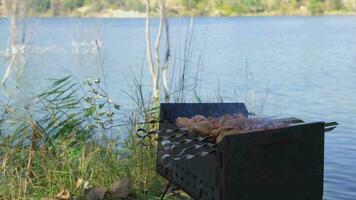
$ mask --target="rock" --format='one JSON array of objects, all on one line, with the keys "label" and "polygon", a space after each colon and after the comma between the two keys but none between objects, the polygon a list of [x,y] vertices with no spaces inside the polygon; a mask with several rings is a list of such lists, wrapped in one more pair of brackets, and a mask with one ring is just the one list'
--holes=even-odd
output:
[{"label": "rock", "polygon": [[62,190],[52,198],[41,198],[41,200],[74,200],[74,196],[71,195],[68,189],[64,189]]},{"label": "rock", "polygon": [[119,181],[114,182],[110,187],[105,194],[105,199],[114,199],[127,198],[130,192],[130,182],[128,178],[125,178]]},{"label": "rock", "polygon": [[173,195],[182,200],[188,200],[190,199],[189,195],[182,190],[181,189],[177,189],[173,191],[173,193],[172,191]]},{"label": "rock", "polygon": [[62,200],[73,200],[74,198],[70,193],[68,189],[65,189],[61,191],[53,197],[55,198],[53,199]]},{"label": "rock", "polygon": [[85,193],[84,196],[84,200],[102,200],[104,199],[105,191],[102,187],[95,187],[87,189],[86,189],[84,193]]},{"label": "rock", "polygon": [[90,188],[89,185],[89,181],[85,181],[82,179],[78,179],[76,183],[76,187],[77,189],[82,188],[85,190],[85,189],[89,189]]}]

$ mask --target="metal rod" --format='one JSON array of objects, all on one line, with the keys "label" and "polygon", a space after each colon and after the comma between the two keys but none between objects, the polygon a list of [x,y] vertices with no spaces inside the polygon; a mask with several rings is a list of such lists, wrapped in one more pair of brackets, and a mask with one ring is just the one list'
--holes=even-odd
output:
[{"label": "metal rod", "polygon": [[336,122],[328,122],[327,124],[326,122],[324,126],[327,127],[331,126],[335,126],[340,125]]},{"label": "metal rod", "polygon": [[201,151],[195,154],[186,154],[180,157],[176,157],[172,158],[172,160],[177,161],[184,159],[184,160],[188,160],[192,159],[196,157],[203,157],[216,152],[216,149],[213,149],[209,151]]},{"label": "metal rod", "polygon": [[173,151],[173,149],[177,147],[182,144],[187,144],[195,142],[197,142],[198,145],[201,142],[207,141],[210,138],[208,137],[195,137],[191,139],[186,139],[186,138],[181,140],[177,142],[173,142],[169,143],[171,144],[170,150]]},{"label": "metal rod", "polygon": [[166,187],[164,192],[161,198],[161,200],[164,200],[164,198],[166,194],[167,193],[169,188],[171,184],[170,180]]},{"label": "metal rod", "polygon": [[183,156],[185,152],[189,150],[194,150],[192,149],[197,150],[202,149],[206,147],[210,147],[212,148],[217,146],[217,144],[207,143],[203,143],[205,144],[199,144],[201,145],[196,144],[182,149],[181,152],[176,155],[178,157]]},{"label": "metal rod", "polygon": [[326,127],[324,130],[324,132],[329,132],[335,129],[337,126],[332,126],[334,127]]},{"label": "metal rod", "polygon": [[325,126],[324,131],[325,132],[329,132],[336,128],[339,124],[336,122],[327,122],[329,123],[325,123],[324,128]]}]

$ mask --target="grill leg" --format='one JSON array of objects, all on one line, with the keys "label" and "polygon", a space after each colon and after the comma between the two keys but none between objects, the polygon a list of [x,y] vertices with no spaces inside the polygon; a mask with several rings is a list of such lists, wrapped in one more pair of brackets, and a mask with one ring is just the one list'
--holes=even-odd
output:
[{"label": "grill leg", "polygon": [[164,192],[161,198],[161,200],[164,200],[164,198],[166,194],[167,193],[169,188],[171,184],[171,182],[169,182],[166,187]]}]

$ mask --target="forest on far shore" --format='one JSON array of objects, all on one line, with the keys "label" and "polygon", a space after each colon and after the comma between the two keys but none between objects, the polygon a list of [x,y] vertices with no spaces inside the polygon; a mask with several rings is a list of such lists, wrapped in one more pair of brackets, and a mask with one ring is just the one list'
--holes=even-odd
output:
[{"label": "forest on far shore", "polygon": [[[166,0],[167,8],[170,15],[178,16],[194,14],[200,16],[225,16],[248,15],[309,15],[341,13],[354,13],[356,10],[356,0]],[[134,11],[140,13],[145,12],[145,4],[146,0],[28,0],[30,8],[30,16],[89,16],[93,13],[99,13],[111,10]],[[152,7],[156,8],[158,4],[156,0],[151,0]],[[0,9],[0,14],[5,15],[3,9]],[[2,1],[0,1],[0,7],[4,7]]]}]

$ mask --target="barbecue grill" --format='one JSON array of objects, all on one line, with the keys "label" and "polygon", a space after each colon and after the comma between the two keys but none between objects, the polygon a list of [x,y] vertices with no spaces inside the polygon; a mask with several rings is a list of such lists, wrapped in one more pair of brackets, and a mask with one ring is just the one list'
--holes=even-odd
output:
[{"label": "barbecue grill", "polygon": [[330,123],[320,122],[306,123],[299,119],[294,118],[278,119],[284,122],[288,121],[290,126],[275,129],[259,130],[246,134],[240,134],[225,136],[221,142],[217,143],[209,138],[196,135],[184,129],[177,128],[174,121],[179,117],[191,117],[198,115],[217,117],[227,114],[242,114],[248,118],[248,111],[243,103],[161,103],[160,121],[158,135],[157,160],[157,172],[162,176],[195,199],[210,200],[258,200],[262,199],[285,200],[322,200],[323,192],[324,150],[324,133],[336,127],[337,123]]}]

